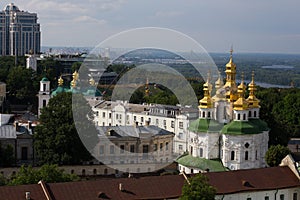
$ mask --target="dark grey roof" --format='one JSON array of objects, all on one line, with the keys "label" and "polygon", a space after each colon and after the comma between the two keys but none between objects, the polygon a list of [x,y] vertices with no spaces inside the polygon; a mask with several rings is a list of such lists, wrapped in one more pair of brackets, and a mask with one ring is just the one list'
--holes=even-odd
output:
[{"label": "dark grey roof", "polygon": [[173,135],[174,133],[168,131],[160,128],[156,126],[151,125],[149,126],[136,126],[138,127],[132,126],[99,126],[98,128],[100,137],[101,136],[107,135],[107,134],[110,130],[110,137],[130,137],[143,138],[147,138],[155,136],[164,135]]}]

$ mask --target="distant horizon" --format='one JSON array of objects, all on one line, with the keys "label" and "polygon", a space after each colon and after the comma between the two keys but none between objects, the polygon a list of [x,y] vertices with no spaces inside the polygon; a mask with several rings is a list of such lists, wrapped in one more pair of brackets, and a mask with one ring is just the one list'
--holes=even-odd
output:
[{"label": "distant horizon", "polygon": [[[46,45],[42,45],[41,48],[44,52],[46,48],[47,49],[52,48],[58,49],[60,48],[63,49],[86,49],[84,48],[92,50],[96,47],[88,46],[66,46]],[[288,55],[300,55],[300,53],[290,52],[262,52],[256,51],[258,52],[250,51],[239,51],[241,52],[234,51],[233,55],[234,54],[267,54],[271,54]],[[207,53],[212,54],[230,54],[229,50],[227,51],[222,51],[224,52],[218,51],[207,51]]]}]

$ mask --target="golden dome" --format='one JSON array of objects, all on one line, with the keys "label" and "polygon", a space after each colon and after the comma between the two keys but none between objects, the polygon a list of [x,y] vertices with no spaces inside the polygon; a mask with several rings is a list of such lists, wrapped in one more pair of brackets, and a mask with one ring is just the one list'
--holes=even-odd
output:
[{"label": "golden dome", "polygon": [[248,86],[249,94],[249,98],[248,96],[247,100],[249,103],[249,107],[252,108],[258,108],[260,107],[259,102],[260,104],[260,100],[256,98],[255,93],[256,89],[257,91],[256,85],[254,81],[254,70],[252,73],[252,80],[249,84]]},{"label": "golden dome", "polygon": [[241,83],[238,87],[238,92],[239,98],[234,102],[233,107],[234,110],[244,110],[248,109],[248,102],[245,98],[244,96],[245,94],[246,87],[244,83],[244,75],[242,72],[242,78]]},{"label": "golden dome", "polygon": [[58,80],[58,85],[61,86],[63,85],[64,81],[62,78],[62,76],[60,76],[60,78]]},{"label": "golden dome", "polygon": [[226,65],[226,71],[225,69],[226,77],[226,82],[224,86],[227,92],[226,93],[226,98],[229,102],[233,102],[233,101],[237,100],[238,96],[237,95],[236,76],[236,66],[233,62],[232,56],[233,50],[231,47],[230,54],[230,59],[228,63]]},{"label": "golden dome", "polygon": [[213,102],[210,94],[212,89],[212,84],[210,82],[210,73],[208,73],[208,77],[206,82],[203,86],[204,96],[199,102],[199,108],[212,108],[213,106]]},{"label": "golden dome", "polygon": [[216,90],[217,90],[223,87],[224,83],[223,85],[223,81],[221,76],[221,72],[219,70],[218,74],[218,78],[216,82],[215,81],[215,86]]},{"label": "golden dome", "polygon": [[89,80],[89,82],[91,86],[95,86],[95,80],[91,77]]},{"label": "golden dome", "polygon": [[76,81],[73,79],[71,82],[71,87],[74,88],[76,87]]},{"label": "golden dome", "polygon": [[73,80],[78,80],[79,76],[79,73],[76,71],[74,71],[73,75],[72,73]]}]

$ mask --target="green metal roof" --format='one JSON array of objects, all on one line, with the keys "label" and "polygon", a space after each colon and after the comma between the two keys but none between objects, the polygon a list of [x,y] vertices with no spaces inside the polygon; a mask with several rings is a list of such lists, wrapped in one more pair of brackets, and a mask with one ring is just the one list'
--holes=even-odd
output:
[{"label": "green metal roof", "polygon": [[203,158],[198,157],[194,157],[190,155],[186,155],[181,157],[176,160],[177,162],[178,163],[184,166],[189,167],[196,168],[204,171],[208,169],[209,169],[210,172],[212,172],[227,171],[228,169],[224,167],[221,161],[217,160],[211,160]]},{"label": "green metal roof", "polygon": [[41,81],[45,82],[50,80],[47,79],[49,78],[43,77]]},{"label": "green metal roof", "polygon": [[70,89],[66,88],[62,86],[58,86],[51,94],[51,96],[54,96],[58,94],[59,93],[66,92],[70,92]]},{"label": "green metal roof", "polygon": [[221,131],[222,134],[238,135],[245,134],[258,134],[263,132],[269,130],[266,123],[263,121],[259,119],[249,119],[249,121],[233,121],[226,125],[225,125]]},{"label": "green metal roof", "polygon": [[196,120],[191,122],[189,126],[189,130],[195,132],[214,132],[220,132],[220,131],[224,125],[219,123],[215,120],[209,119],[198,119]]}]

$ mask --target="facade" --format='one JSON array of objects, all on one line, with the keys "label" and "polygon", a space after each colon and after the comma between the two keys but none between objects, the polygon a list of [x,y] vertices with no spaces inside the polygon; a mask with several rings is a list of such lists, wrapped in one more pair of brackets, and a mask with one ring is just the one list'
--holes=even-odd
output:
[{"label": "facade", "polygon": [[178,154],[183,154],[187,149],[187,129],[190,121],[197,119],[198,115],[198,110],[189,107],[164,105],[152,104],[132,104],[127,102],[119,101],[102,101],[92,109],[96,112],[95,123],[99,126],[131,126],[136,124],[140,126],[147,125],[153,125],[165,130],[175,133],[174,140],[174,152]]},{"label": "facade", "polygon": [[38,18],[36,13],[30,13],[26,11],[22,11],[15,5],[12,3],[7,5],[5,9],[0,14],[0,55],[13,55],[22,56],[29,53],[30,49],[34,55],[40,53],[41,45],[41,39],[40,24],[37,22]]},{"label": "facade", "polygon": [[15,160],[15,164],[19,165],[24,164],[31,164],[34,162],[33,139],[33,133],[32,135],[33,126],[32,122],[23,124],[25,123],[16,122],[13,124],[8,123],[11,119],[12,115],[2,114],[0,114],[1,121],[0,132],[0,144],[2,148],[6,148],[8,145],[12,147],[14,154]]},{"label": "facade", "polygon": [[160,169],[164,166],[170,164],[175,158],[173,155],[173,139],[174,135],[173,133],[159,128],[155,126],[98,126],[99,134],[99,141],[94,150],[95,150],[93,156],[106,165],[111,166],[119,171],[135,173],[150,172]]},{"label": "facade", "polygon": [[[255,96],[256,86],[254,80],[254,74],[252,74],[252,81],[248,84],[249,96],[246,100],[245,95],[246,86],[242,77],[241,85],[237,86],[236,81],[236,66],[233,62],[231,53],[230,60],[226,65],[226,82],[224,86],[220,75],[215,84],[216,92],[215,96],[211,97],[212,85],[209,78],[204,85],[204,98],[199,101],[199,119],[190,123],[189,128],[188,148],[190,156],[196,159],[220,160],[227,169],[231,170],[257,168],[266,167],[264,156],[268,148],[268,128],[266,123],[259,119],[259,109],[260,111],[259,101]],[[179,160],[180,167],[188,172],[196,172],[206,170],[196,165],[185,166],[188,163],[192,163],[192,161],[182,162]],[[212,170],[214,166],[207,166],[208,170]]]}]

